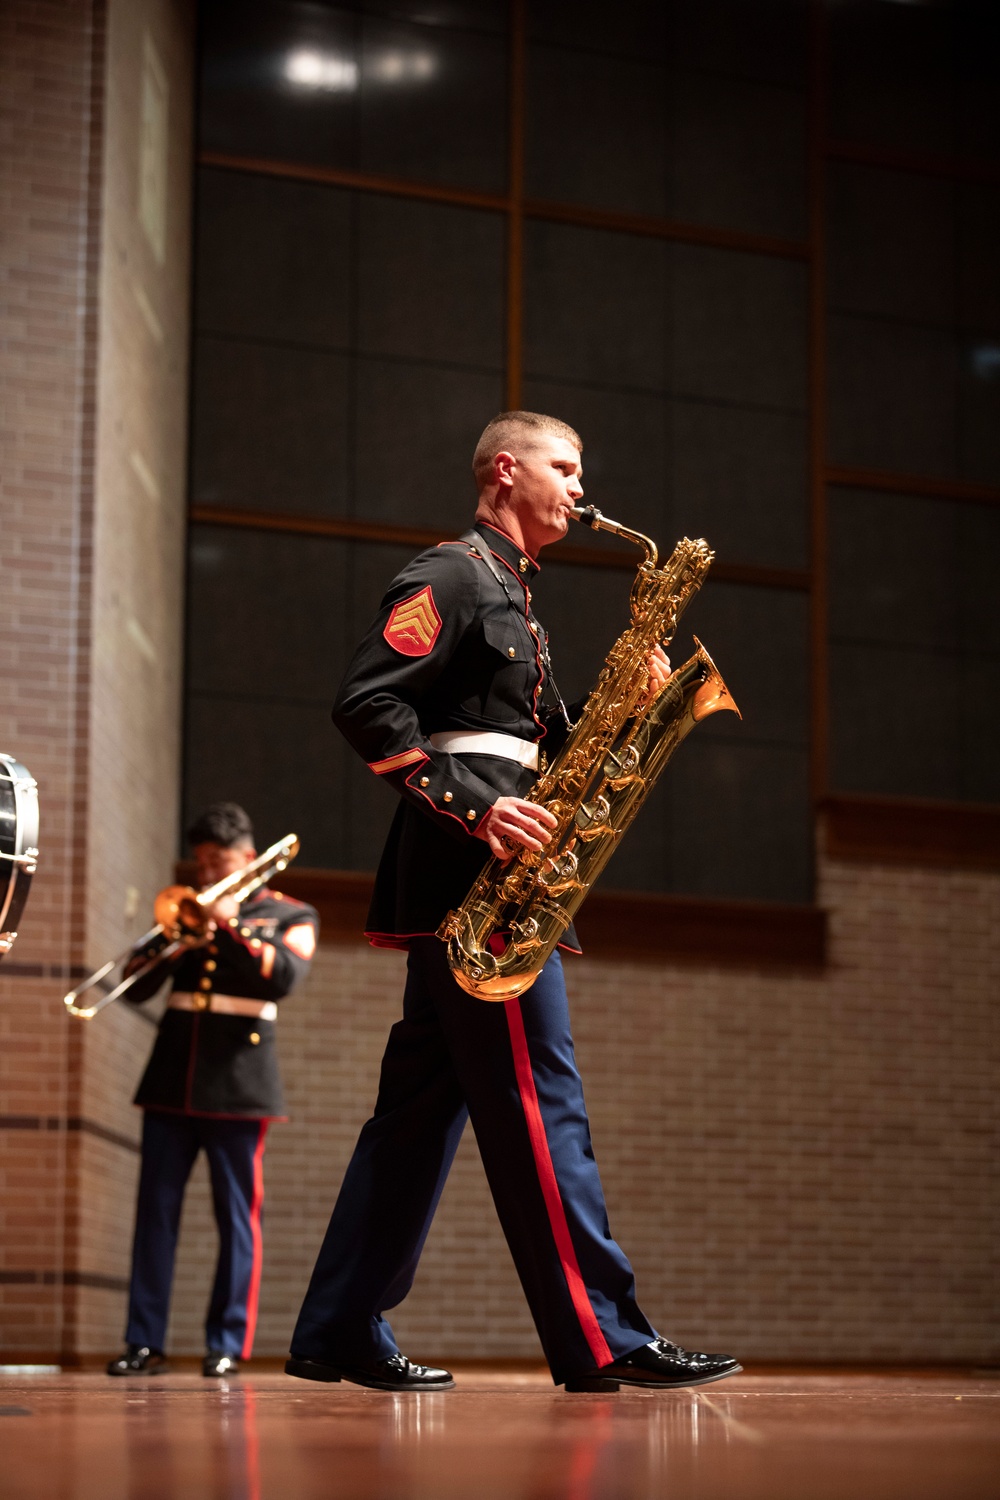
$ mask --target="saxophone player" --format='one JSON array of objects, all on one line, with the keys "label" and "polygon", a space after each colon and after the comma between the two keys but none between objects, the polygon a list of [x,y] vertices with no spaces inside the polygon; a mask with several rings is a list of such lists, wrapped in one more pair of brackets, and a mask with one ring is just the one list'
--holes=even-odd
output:
[{"label": "saxophone player", "polygon": [[[333,713],[337,725],[374,774],[386,778],[401,798],[378,871],[366,935],[375,944],[407,949],[409,966],[401,1017],[389,1034],[374,1113],[363,1128],[340,1191],[291,1342],[289,1375],[391,1390],[442,1390],[454,1384],[449,1371],[412,1364],[400,1351],[384,1313],[405,1298],[466,1120],[471,1119],[494,1200],[554,1381],[570,1390],[615,1390],[621,1385],[668,1389],[718,1380],[741,1368],[732,1357],[689,1352],[658,1336],[636,1302],[632,1268],[610,1233],[573,1047],[560,954],[554,953],[527,994],[501,1004],[487,1004],[464,993],[453,979],[437,929],[448,910],[459,904],[490,853],[507,858],[512,845],[543,849],[555,821],[545,808],[523,800],[538,774],[541,753],[558,750],[570,717],[553,690],[546,635],[530,607],[537,552],[566,535],[570,510],[582,500],[582,440],[565,422],[535,413],[508,412],[489,423],[472,462],[480,498],[472,531],[419,555],[393,580],[341,683]],[[660,649],[650,659],[650,691],[670,673]],[[570,927],[561,946],[578,948]]]}]

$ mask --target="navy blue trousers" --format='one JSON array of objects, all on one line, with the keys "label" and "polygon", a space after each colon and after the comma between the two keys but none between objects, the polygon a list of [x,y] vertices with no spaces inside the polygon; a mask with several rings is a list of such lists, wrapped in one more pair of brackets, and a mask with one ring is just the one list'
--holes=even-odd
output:
[{"label": "navy blue trousers", "polygon": [[374,1115],[363,1128],[343,1182],[291,1342],[293,1356],[346,1364],[363,1363],[399,1352],[385,1313],[406,1297],[466,1120],[470,1117],[501,1223],[549,1364],[557,1384],[627,1354],[656,1336],[636,1304],[633,1271],[610,1232],[573,1046],[561,959],[554,954],[526,995],[505,1003],[486,1003],[463,993],[449,973],[445,945],[434,937],[411,940],[402,1019],[390,1031]]},{"label": "navy blue trousers", "polygon": [[198,1152],[204,1148],[208,1160],[219,1243],[218,1263],[206,1319],[206,1347],[245,1359],[250,1355],[255,1331],[262,1259],[263,1154],[268,1121],[252,1119],[221,1119],[172,1114],[145,1110],[126,1338],[127,1342],[163,1351],[165,1344],[176,1249],[184,1192]]}]

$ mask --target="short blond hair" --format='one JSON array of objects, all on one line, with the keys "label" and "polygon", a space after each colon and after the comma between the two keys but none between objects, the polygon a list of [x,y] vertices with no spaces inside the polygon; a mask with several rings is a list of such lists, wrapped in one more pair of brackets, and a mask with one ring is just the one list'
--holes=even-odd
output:
[{"label": "short blond hair", "polygon": [[568,442],[582,454],[584,445],[576,431],[560,419],[544,414],[520,410],[503,412],[491,420],[480,437],[473,457],[473,471],[479,491],[491,480],[493,461],[497,454],[504,451],[512,452],[516,457],[536,446],[538,437],[544,433],[556,436]]}]

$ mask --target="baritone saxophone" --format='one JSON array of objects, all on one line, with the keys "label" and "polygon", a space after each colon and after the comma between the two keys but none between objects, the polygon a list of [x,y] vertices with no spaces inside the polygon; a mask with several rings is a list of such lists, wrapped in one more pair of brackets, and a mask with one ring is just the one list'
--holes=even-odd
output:
[{"label": "baritone saxophone", "polygon": [[447,944],[449,965],[458,984],[471,995],[487,1001],[505,1001],[529,990],[676,748],[696,724],[719,710],[740,713],[713,661],[696,637],[696,652],[668,678],[652,698],[648,697],[648,657],[657,644],[669,645],[683,609],[703,583],[715,555],[704,540],[681,539],[665,566],[659,567],[656,545],[646,536],[605,518],[593,506],[574,510],[574,518],[596,530],[605,530],[643,547],[645,555],[631,589],[629,626],[612,648],[581,715],[558,754],[524,800],[545,806],[558,822],[541,852],[518,847],[507,862],[491,856],[460,907],[448,913],[437,934]]}]

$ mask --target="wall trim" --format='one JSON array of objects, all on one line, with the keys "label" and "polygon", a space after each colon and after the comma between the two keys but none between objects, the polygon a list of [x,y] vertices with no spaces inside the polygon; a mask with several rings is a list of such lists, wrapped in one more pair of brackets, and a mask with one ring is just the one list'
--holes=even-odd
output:
[{"label": "wall trim", "polygon": [[[191,523],[353,540],[375,544],[427,548],[454,539],[454,533],[439,528],[396,525],[345,517],[332,517],[247,511],[231,507],[195,505],[188,510]],[[808,591],[811,585],[809,570],[746,563],[715,561],[712,566],[712,581],[803,591]],[[545,556],[545,566],[556,565],[582,566],[636,573],[638,553],[631,547],[608,548],[560,543],[557,550]]]},{"label": "wall trim", "polygon": [[859,794],[828,795],[820,802],[824,847],[830,858],[901,862],[970,869],[1000,869],[1000,805],[899,798]]},{"label": "wall trim", "polygon": [[91,1120],[78,1116],[67,1117],[11,1114],[0,1116],[0,1130],[57,1132],[63,1130],[72,1133],[80,1133],[89,1135],[134,1154],[139,1154],[141,1149],[138,1140]]},{"label": "wall trim", "polygon": [[0,1271],[0,1285],[22,1285],[71,1286],[119,1292],[129,1292],[129,1279],[95,1272],[65,1270],[9,1269]]},{"label": "wall trim", "polygon": [[[601,890],[590,895],[575,923],[587,957],[631,959],[663,963],[680,961],[708,966],[822,967],[826,960],[826,913],[819,908],[789,904]],[[273,887],[317,907],[321,922],[321,941],[325,944],[361,944],[375,876],[370,873],[292,867],[274,880]],[[188,882],[194,873],[191,861],[177,865],[177,879]]]},{"label": "wall trim", "polygon": [[854,467],[827,465],[824,470],[825,482],[832,487],[868,490],[964,503],[1000,505],[1000,486],[960,479]]}]

